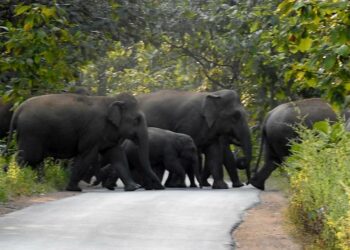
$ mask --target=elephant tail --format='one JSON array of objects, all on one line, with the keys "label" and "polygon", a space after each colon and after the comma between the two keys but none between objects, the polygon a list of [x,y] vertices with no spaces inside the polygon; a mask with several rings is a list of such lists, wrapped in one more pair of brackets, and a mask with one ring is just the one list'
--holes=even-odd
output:
[{"label": "elephant tail", "polygon": [[18,109],[13,115],[11,119],[10,125],[10,129],[8,134],[6,147],[5,148],[2,154],[2,155],[6,157],[10,155],[9,150],[11,146],[12,139],[14,130],[16,130],[17,122],[18,117],[20,113]]},{"label": "elephant tail", "polygon": [[264,142],[266,136],[265,134],[264,123],[261,131],[261,136],[260,147],[257,161],[253,172],[255,173],[253,174],[256,174],[259,168],[259,166],[261,158],[263,152]]}]

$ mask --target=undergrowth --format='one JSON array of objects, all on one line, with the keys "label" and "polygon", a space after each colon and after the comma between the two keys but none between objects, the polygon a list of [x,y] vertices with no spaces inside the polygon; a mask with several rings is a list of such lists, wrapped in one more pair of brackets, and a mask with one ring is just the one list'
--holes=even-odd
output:
[{"label": "undergrowth", "polygon": [[313,249],[339,249],[350,250],[350,133],[345,131],[343,123],[337,123],[329,126],[328,122],[317,122],[312,130],[299,127],[298,131],[301,140],[292,142],[291,150],[292,154],[285,162],[286,169],[290,177],[290,189],[291,197],[289,207],[289,212],[291,220],[295,223],[300,230],[306,232],[312,236],[313,240]]},{"label": "undergrowth", "polygon": [[56,162],[51,159],[45,160],[44,164],[43,175],[40,181],[38,175],[38,171],[34,170],[29,167],[22,168],[17,164],[14,156],[10,158],[8,163],[4,158],[0,157],[0,166],[2,166],[0,170],[0,201],[4,202],[10,199],[20,196],[29,196],[35,194],[45,193],[57,190],[62,190],[65,186],[68,180],[68,172],[64,169]]}]

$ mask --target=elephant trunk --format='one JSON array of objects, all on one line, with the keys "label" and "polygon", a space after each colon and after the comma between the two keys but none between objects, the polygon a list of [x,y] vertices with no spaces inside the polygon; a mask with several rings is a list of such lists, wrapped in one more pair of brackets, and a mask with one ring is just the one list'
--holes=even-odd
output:
[{"label": "elephant trunk", "polygon": [[244,169],[246,170],[246,174],[248,182],[250,181],[251,175],[250,165],[252,158],[252,146],[250,129],[245,119],[243,119],[240,126],[239,127],[235,132],[236,138],[239,140],[240,144],[245,156],[244,163]]},{"label": "elephant trunk", "polygon": [[148,132],[146,123],[145,119],[142,119],[142,125],[136,134],[134,141],[138,146],[138,154],[141,166],[145,174],[152,182],[153,188],[156,189],[164,189],[159,179],[153,170],[152,170],[149,158],[149,147]]}]

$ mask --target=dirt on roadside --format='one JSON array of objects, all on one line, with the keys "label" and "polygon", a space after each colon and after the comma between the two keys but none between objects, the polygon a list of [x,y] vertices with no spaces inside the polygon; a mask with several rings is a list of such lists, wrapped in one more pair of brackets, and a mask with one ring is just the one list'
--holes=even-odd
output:
[{"label": "dirt on roadside", "polygon": [[233,235],[236,245],[236,249],[243,250],[297,250],[302,249],[302,246],[293,239],[291,235],[292,226],[287,224],[285,215],[288,203],[287,199],[282,192],[272,191],[261,192],[260,197],[262,202],[255,207],[247,211],[242,223],[234,230]]},{"label": "dirt on roadside", "polygon": [[11,200],[5,203],[0,203],[0,216],[32,205],[60,199],[67,197],[70,197],[81,193],[77,192],[68,192],[62,191],[60,192],[56,192],[39,195],[32,196],[30,197],[19,197],[13,200]]}]

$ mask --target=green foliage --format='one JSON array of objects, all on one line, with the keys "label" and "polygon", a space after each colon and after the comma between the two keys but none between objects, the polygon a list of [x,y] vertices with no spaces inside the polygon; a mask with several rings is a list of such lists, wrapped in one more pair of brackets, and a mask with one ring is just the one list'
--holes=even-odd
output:
[{"label": "green foliage", "polygon": [[[68,180],[68,175],[66,171],[58,164],[54,164],[52,160],[46,160],[44,167],[44,173],[43,180],[39,182],[37,172],[28,167],[26,168],[20,168],[16,162],[14,156],[12,156],[8,164],[8,169],[6,173],[2,168],[0,171],[0,201],[5,201],[14,198],[18,196],[26,196],[58,190],[62,190],[65,186]],[[6,160],[3,158],[1,158],[1,165],[5,164]]]},{"label": "green foliage", "polygon": [[295,223],[314,236],[318,245],[323,249],[350,249],[350,219],[349,215],[350,207],[350,194],[349,190],[350,184],[350,133],[344,130],[344,125],[340,123],[330,125],[326,122],[320,122],[315,124],[314,129],[310,130],[306,129],[299,129],[299,133],[302,143],[292,142],[292,154],[287,160],[285,164],[289,168],[286,168],[290,176],[291,196],[291,200],[289,210],[292,218]]},{"label": "green foliage", "polygon": [[296,60],[291,60],[288,64],[288,69],[285,73],[286,80],[292,79],[296,79],[295,86],[306,89],[307,88],[318,89],[325,96],[333,102],[341,104],[348,93],[350,89],[350,63],[349,58],[350,50],[349,46],[350,42],[350,19],[348,13],[350,9],[350,2],[346,0],[328,1],[313,0],[309,1],[289,0],[285,0],[278,6],[277,13],[280,17],[281,23],[279,28],[280,32],[280,42],[276,48],[285,53],[294,54]]},{"label": "green foliage", "polygon": [[66,19],[64,10],[57,5],[50,6],[39,4],[32,4],[28,5],[18,4],[14,10],[14,21],[4,20],[0,21],[2,39],[0,41],[0,70],[5,76],[3,80],[2,91],[6,91],[6,95],[20,100],[34,94],[39,94],[56,91],[64,88],[64,84],[74,79],[75,64],[70,61],[71,54],[69,48],[77,43],[77,36],[71,34],[68,29],[70,26]]}]

